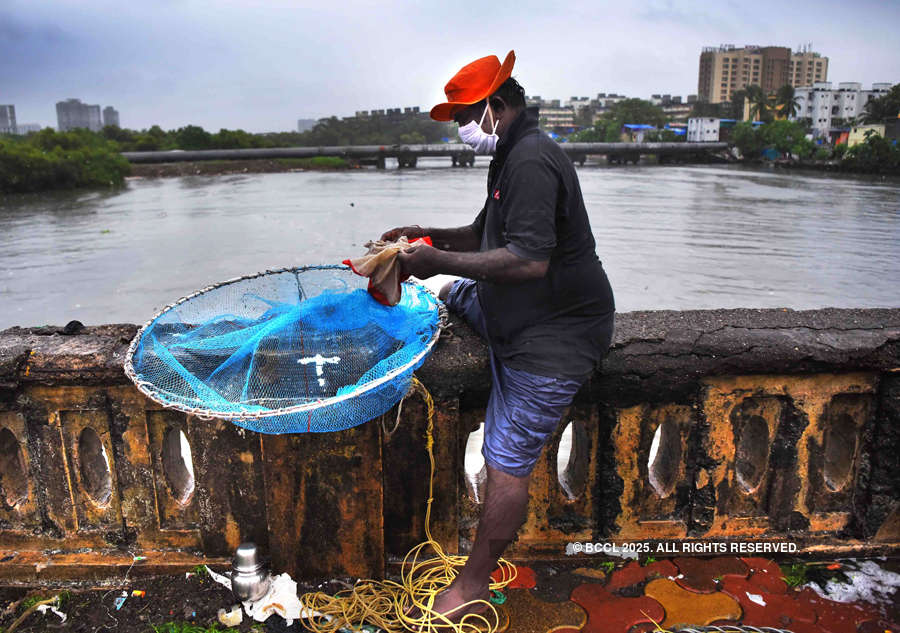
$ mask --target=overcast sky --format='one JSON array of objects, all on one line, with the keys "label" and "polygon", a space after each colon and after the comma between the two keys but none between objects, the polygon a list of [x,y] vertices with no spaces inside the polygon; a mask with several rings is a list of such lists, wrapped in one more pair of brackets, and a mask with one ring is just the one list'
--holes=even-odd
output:
[{"label": "overcast sky", "polygon": [[700,48],[721,43],[796,46],[808,42],[829,59],[829,81],[900,82],[900,0],[861,0],[680,2],[660,0],[618,1],[421,2],[332,0],[327,2],[244,0],[155,0],[143,3],[119,0],[0,0],[0,104],[15,104],[18,122],[56,125],[55,103],[69,97],[119,109],[122,127],[141,129],[156,123],[167,129],[195,123],[213,131],[223,127],[259,132],[295,129],[297,119],[352,115],[355,110],[411,106],[429,107],[442,100],[444,84],[462,65],[480,56],[517,51],[514,75],[530,94],[561,99],[612,92],[646,98],[653,93],[696,94]]}]

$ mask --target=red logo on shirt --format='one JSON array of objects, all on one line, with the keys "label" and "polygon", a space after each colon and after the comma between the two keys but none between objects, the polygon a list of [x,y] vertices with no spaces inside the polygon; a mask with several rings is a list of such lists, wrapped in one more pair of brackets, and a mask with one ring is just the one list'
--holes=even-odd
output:
[{"label": "red logo on shirt", "polygon": [[496,200],[500,200],[500,192],[499,188],[495,190],[493,194],[493,198]]}]

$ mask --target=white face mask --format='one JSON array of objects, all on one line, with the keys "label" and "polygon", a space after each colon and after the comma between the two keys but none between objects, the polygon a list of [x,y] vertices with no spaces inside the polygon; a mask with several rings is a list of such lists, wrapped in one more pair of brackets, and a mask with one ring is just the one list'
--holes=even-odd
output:
[{"label": "white face mask", "polygon": [[490,134],[486,133],[482,128],[483,121],[490,108],[489,102],[484,110],[481,120],[477,124],[474,120],[459,128],[459,136],[463,141],[474,149],[476,154],[483,154],[485,155],[494,153],[499,138],[496,133],[498,122],[494,120],[491,111],[492,133]]}]

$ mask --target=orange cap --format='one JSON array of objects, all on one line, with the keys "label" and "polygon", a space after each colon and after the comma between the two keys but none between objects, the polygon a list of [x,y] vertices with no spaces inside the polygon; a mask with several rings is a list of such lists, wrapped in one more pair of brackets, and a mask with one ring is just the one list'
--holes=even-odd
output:
[{"label": "orange cap", "polygon": [[445,86],[444,90],[448,101],[434,106],[430,112],[431,119],[441,121],[452,121],[454,114],[464,107],[481,101],[496,92],[500,85],[510,77],[515,61],[514,51],[509,51],[502,65],[496,55],[484,57],[467,64],[456,73]]}]

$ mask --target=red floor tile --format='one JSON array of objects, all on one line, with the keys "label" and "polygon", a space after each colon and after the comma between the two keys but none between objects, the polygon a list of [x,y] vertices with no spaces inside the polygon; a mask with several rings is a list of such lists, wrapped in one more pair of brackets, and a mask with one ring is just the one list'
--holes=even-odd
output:
[{"label": "red floor tile", "polygon": [[[816,621],[816,614],[813,608],[804,602],[799,602],[793,594],[771,593],[765,592],[747,579],[727,575],[723,580],[722,587],[722,592],[736,599],[740,605],[743,613],[741,623],[745,625],[758,626],[766,626],[790,629],[794,622],[805,622],[811,624]],[[750,599],[748,593],[760,597],[765,603],[764,607]]]},{"label": "red floor tile", "polygon": [[842,603],[823,598],[810,588],[804,588],[797,595],[797,601],[806,604],[814,610],[817,616],[816,625],[832,633],[857,633],[857,625],[869,620],[876,620],[880,619],[880,614],[875,606],[857,603]]},{"label": "red floor tile", "polygon": [[676,567],[668,560],[664,560],[654,562],[646,566],[640,566],[637,562],[631,561],[621,569],[614,571],[611,576],[609,581],[605,586],[606,590],[612,592],[641,583],[648,579],[660,577],[664,578],[677,575],[678,571]]},{"label": "red floor tile", "polygon": [[[506,586],[506,589],[530,589],[536,587],[536,574],[532,568],[524,566],[516,566],[516,576],[511,583]],[[491,576],[493,582],[500,582],[502,578],[502,569],[496,569]]]},{"label": "red floor tile", "polygon": [[714,593],[718,588],[715,578],[722,579],[727,576],[735,576],[746,578],[749,573],[749,568],[744,562],[735,557],[720,557],[708,559],[680,557],[673,559],[674,564],[678,567],[679,573],[675,580],[680,586],[691,591],[706,593]]},{"label": "red floor tile", "polygon": [[788,588],[779,565],[772,560],[759,557],[743,557],[741,560],[749,567],[750,571],[749,582],[770,593],[786,593]]},{"label": "red floor tile", "polygon": [[656,600],[646,596],[635,598],[623,598],[612,595],[599,584],[583,584],[573,590],[571,600],[580,605],[588,614],[587,624],[582,628],[582,633],[626,633],[636,624],[655,621],[661,623],[666,613]]},{"label": "red floor tile", "polygon": [[858,633],[885,633],[885,631],[890,631],[897,633],[900,629],[900,624],[896,623],[893,623],[883,619],[865,620],[857,625],[857,629]]}]

